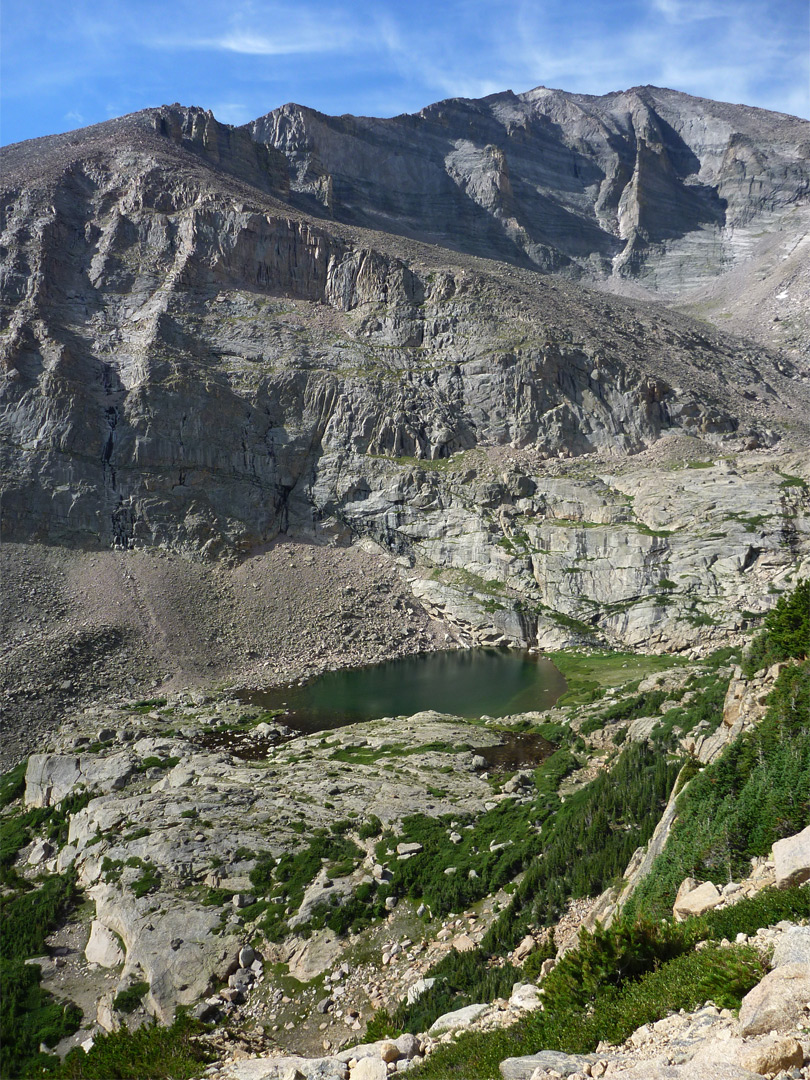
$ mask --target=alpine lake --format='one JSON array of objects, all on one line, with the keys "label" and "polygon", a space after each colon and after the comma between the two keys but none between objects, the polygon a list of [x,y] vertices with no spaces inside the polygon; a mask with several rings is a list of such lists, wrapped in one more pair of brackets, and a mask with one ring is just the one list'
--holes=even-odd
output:
[{"label": "alpine lake", "polygon": [[[304,735],[385,717],[408,716],[426,709],[472,719],[499,718],[552,707],[568,686],[563,676],[550,661],[527,652],[505,648],[477,648],[423,653],[372,666],[329,671],[307,683],[258,691],[244,691],[238,696],[247,703],[276,713],[278,721]],[[537,734],[505,732],[501,744],[482,751],[491,767],[509,770],[539,763],[554,748]]]}]

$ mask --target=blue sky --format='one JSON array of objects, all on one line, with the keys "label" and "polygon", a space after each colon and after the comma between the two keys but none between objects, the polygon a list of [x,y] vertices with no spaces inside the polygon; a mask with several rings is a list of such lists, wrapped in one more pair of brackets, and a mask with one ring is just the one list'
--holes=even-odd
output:
[{"label": "blue sky", "polygon": [[391,116],[452,96],[480,96],[507,88],[518,92],[542,85],[595,95],[650,82],[702,96],[774,109],[810,118],[810,3],[806,0],[452,0],[354,0],[297,0],[8,0],[3,0],[0,139],[4,143],[75,128],[150,106],[177,101],[211,108],[218,119],[238,125],[290,100],[328,112]]}]

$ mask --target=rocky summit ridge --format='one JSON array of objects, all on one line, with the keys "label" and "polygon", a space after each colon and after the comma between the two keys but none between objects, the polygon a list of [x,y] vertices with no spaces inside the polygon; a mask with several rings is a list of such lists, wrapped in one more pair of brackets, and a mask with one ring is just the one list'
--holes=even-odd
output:
[{"label": "rocky summit ridge", "polygon": [[739,271],[747,265],[750,279],[759,278],[755,305],[772,339],[788,345],[795,330],[781,324],[777,298],[789,280],[794,314],[807,294],[808,125],[798,118],[698,98],[648,85],[598,97],[539,87],[524,93],[500,92],[479,100],[447,99],[411,115],[382,119],[349,116],[331,117],[291,103],[245,126],[255,139],[283,151],[290,163],[291,189],[335,218],[585,280],[608,282],[619,291],[640,287],[704,307],[724,319],[753,321],[749,295],[747,317],[739,303]]}]

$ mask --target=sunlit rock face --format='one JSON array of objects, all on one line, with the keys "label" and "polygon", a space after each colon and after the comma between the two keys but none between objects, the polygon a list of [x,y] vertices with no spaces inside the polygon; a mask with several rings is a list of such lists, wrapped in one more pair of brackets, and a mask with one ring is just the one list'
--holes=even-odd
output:
[{"label": "sunlit rock face", "polygon": [[385,120],[352,116],[330,117],[296,105],[286,105],[245,126],[257,141],[280,150],[288,157],[292,190],[336,219],[436,242],[460,250],[597,282],[632,295],[640,286],[688,304],[702,317],[716,317],[777,344],[800,350],[808,344],[806,310],[810,284],[807,268],[810,126],[799,118],[692,97],[678,92],[649,86],[597,97],[542,88],[516,95],[509,91],[478,100],[450,99],[415,114]]}]

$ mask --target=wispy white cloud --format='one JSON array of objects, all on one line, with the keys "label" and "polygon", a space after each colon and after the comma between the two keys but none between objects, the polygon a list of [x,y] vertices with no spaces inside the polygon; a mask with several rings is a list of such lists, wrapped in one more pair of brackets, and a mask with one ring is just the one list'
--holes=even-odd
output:
[{"label": "wispy white cloud", "polygon": [[739,5],[731,0],[652,0],[651,9],[665,18],[669,23],[682,24],[698,22],[704,22],[711,19],[726,18],[739,11]]},{"label": "wispy white cloud", "polygon": [[170,29],[155,33],[151,31],[141,39],[151,47],[181,51],[201,49],[253,56],[290,56],[342,51],[354,48],[365,40],[362,24],[349,10],[317,4],[288,7],[273,3],[260,5],[244,2],[234,6],[224,15],[216,2],[196,24],[197,33],[180,32]]},{"label": "wispy white cloud", "polygon": [[153,38],[145,43],[153,47],[175,50],[206,50],[227,52],[253,56],[280,56],[313,54],[338,51],[347,47],[351,40],[351,34],[337,34],[326,29],[312,28],[302,32],[265,34],[257,31],[245,30],[228,32],[220,36],[208,37]]}]

